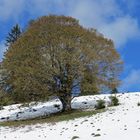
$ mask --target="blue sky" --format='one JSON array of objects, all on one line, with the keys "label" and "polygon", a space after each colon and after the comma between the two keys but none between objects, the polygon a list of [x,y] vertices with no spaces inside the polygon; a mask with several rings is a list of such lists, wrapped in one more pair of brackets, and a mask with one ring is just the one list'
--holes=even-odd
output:
[{"label": "blue sky", "polygon": [[140,1],[138,0],[0,0],[0,59],[2,61],[3,53],[6,49],[4,43],[7,34],[14,24],[18,23],[23,28],[25,28],[29,20],[34,19],[40,16],[45,15],[53,14],[71,16],[79,19],[80,24],[86,27],[92,27],[96,29],[107,37],[112,39],[114,41],[116,48],[119,52],[124,62],[124,70],[121,76],[122,84],[119,89],[121,91],[140,91],[140,54],[139,56],[140,48]]}]

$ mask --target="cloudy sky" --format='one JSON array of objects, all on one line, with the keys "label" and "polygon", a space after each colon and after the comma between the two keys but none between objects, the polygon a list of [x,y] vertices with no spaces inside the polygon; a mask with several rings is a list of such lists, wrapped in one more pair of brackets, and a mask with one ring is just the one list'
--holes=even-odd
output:
[{"label": "cloudy sky", "polygon": [[53,14],[60,15],[66,15],[71,16],[77,18],[82,25],[86,27],[91,27],[96,28],[99,32],[103,33],[107,37],[113,39],[117,50],[118,50],[121,55],[124,62],[124,71],[121,76],[122,84],[119,90],[122,91],[140,91],[140,32],[140,0],[0,0],[0,61],[2,61],[3,53],[6,49],[4,43],[6,37],[9,30],[17,23],[23,28],[25,28],[29,20],[34,19],[40,16],[45,15]]}]

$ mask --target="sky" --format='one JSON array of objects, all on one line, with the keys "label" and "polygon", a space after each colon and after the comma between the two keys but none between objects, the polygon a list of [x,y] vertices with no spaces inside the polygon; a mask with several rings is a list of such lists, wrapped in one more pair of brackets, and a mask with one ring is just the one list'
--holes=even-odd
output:
[{"label": "sky", "polygon": [[122,81],[121,85],[119,88],[119,92],[132,91],[140,91],[140,54],[139,56],[140,48],[140,1],[138,0],[0,0],[0,61],[2,61],[3,55],[6,49],[5,45],[5,39],[8,33],[14,25],[18,23],[22,29],[26,28],[29,20],[35,19],[41,16],[52,14],[59,15],[71,16],[78,19],[81,25],[88,28],[92,27],[96,29],[104,35],[104,36],[113,40],[116,48],[124,62],[124,69],[120,77]]}]

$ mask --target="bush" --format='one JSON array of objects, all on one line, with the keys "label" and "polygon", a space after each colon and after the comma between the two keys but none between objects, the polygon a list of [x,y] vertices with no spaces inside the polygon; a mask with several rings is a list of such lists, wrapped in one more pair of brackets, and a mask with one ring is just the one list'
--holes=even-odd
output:
[{"label": "bush", "polygon": [[71,140],[79,139],[79,136],[73,136]]},{"label": "bush", "polygon": [[0,92],[0,107],[2,110],[3,106],[9,105],[14,103],[13,102],[13,101],[10,95],[6,93]]},{"label": "bush", "polygon": [[105,101],[103,100],[97,100],[97,104],[95,106],[96,109],[101,109],[105,108]]},{"label": "bush", "polygon": [[111,101],[111,106],[115,106],[119,105],[119,99],[115,96],[111,96],[109,97]]},{"label": "bush", "polygon": [[139,103],[138,101],[137,106],[140,106],[140,102]]}]

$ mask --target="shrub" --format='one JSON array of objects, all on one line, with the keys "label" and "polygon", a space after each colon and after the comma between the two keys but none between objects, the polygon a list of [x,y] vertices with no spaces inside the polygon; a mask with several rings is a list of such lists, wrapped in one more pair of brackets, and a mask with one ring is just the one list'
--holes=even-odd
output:
[{"label": "shrub", "polygon": [[95,134],[94,137],[102,136],[101,135],[101,134]]},{"label": "shrub", "polygon": [[96,109],[101,109],[105,108],[105,101],[103,100],[97,100],[97,104],[95,106]]},{"label": "shrub", "polygon": [[13,101],[10,95],[6,93],[0,92],[0,107],[2,110],[3,106],[9,105],[13,103]]},{"label": "shrub", "polygon": [[79,136],[73,136],[71,140],[73,140],[79,138]]},{"label": "shrub", "polygon": [[140,102],[139,103],[138,101],[137,106],[140,106]]},{"label": "shrub", "polygon": [[119,99],[115,96],[111,96],[109,97],[111,101],[111,106],[115,106],[119,105]]}]

